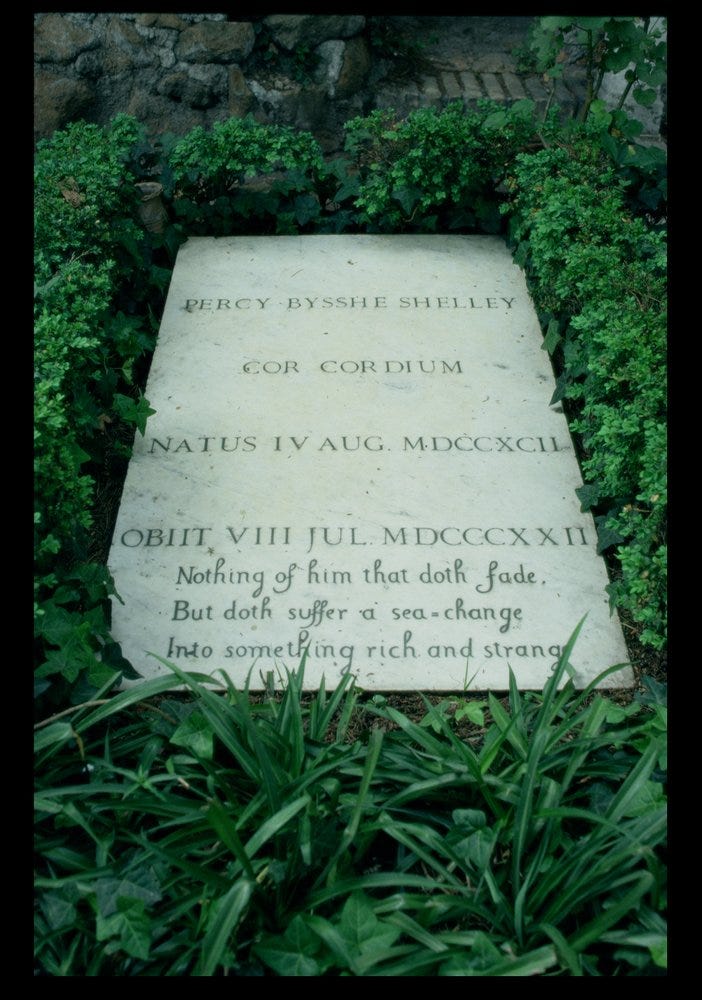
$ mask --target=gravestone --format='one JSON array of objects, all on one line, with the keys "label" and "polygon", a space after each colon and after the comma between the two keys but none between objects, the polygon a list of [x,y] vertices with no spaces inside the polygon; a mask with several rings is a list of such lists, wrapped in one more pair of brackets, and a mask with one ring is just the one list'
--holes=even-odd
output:
[{"label": "gravestone", "polygon": [[511,667],[521,688],[542,688],[579,620],[587,616],[570,661],[576,686],[583,687],[608,666],[622,664],[606,686],[630,686],[632,675],[619,623],[609,610],[606,573],[591,516],[581,512],[575,490],[582,482],[562,408],[551,404],[555,382],[523,274],[497,236],[359,236],[190,238],[178,255],[145,393],[155,411],[143,436],[137,434],[113,539],[110,564],[122,602],[113,601],[113,634],[134,667],[145,677],[169,672],[157,656],[197,672],[226,671],[236,684],[264,687],[266,674],[297,668],[306,650],[305,687],[333,686],[349,671],[366,690],[506,690]]}]

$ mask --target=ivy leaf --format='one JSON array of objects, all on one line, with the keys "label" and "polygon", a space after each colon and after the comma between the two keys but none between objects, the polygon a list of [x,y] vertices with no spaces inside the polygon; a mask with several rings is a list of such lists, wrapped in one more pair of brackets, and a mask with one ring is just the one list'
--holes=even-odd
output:
[{"label": "ivy leaf", "polygon": [[92,667],[99,662],[88,643],[90,632],[90,624],[86,622],[72,630],[71,634],[63,641],[60,649],[47,651],[46,660],[36,671],[37,676],[44,677],[58,672],[70,682],[76,681],[81,669]]},{"label": "ivy leaf", "polygon": [[553,405],[563,399],[566,393],[568,385],[568,377],[566,373],[562,373],[557,379],[555,389],[549,405]]},{"label": "ivy leaf", "polygon": [[121,899],[136,901],[141,901],[145,904],[152,904],[160,901],[162,897],[160,885],[152,867],[141,867],[135,871],[131,871],[129,877],[121,878],[103,878],[96,881],[95,886],[96,897],[99,913],[106,918],[119,911],[119,903]]},{"label": "ivy leaf", "polygon": [[540,24],[542,28],[550,31],[561,30],[561,29],[565,30],[569,28],[573,22],[573,18],[569,17],[549,16],[540,18]]},{"label": "ivy leaf", "polygon": [[600,485],[596,483],[594,484],[586,484],[576,489],[575,492],[581,503],[580,512],[585,512],[591,509],[598,502],[599,496]]},{"label": "ivy leaf", "polygon": [[520,267],[524,267],[529,255],[529,241],[521,241],[516,250],[513,258],[515,263]]},{"label": "ivy leaf", "polygon": [[136,958],[148,959],[151,941],[151,919],[145,911],[144,900],[121,896],[117,901],[116,911],[106,918],[98,911],[96,929],[97,941],[104,941],[119,936],[119,945],[123,951]]},{"label": "ivy leaf", "polygon": [[[631,54],[628,49],[623,48],[618,51],[612,51],[607,54],[603,61],[603,65],[608,71],[616,73],[626,69],[631,60]],[[625,79],[630,79],[627,75]]]},{"label": "ivy leaf", "polygon": [[493,129],[499,129],[504,128],[508,120],[507,112],[499,110],[488,115],[483,124],[483,128],[486,130]]},{"label": "ivy leaf", "polygon": [[589,105],[588,116],[589,120],[601,127],[608,127],[612,119],[612,115],[603,99],[596,99]]},{"label": "ivy leaf", "polygon": [[283,937],[275,939],[267,939],[262,943],[254,946],[253,950],[258,957],[275,972],[281,976],[303,976],[312,977],[321,975],[321,968],[318,962],[313,958],[300,953],[287,943]]},{"label": "ivy leaf", "polygon": [[112,642],[108,642],[103,647],[101,651],[101,661],[104,666],[116,672],[121,672],[125,676],[132,679],[136,679],[141,676],[127,659],[122,654],[120,643]]},{"label": "ivy leaf", "polygon": [[373,936],[379,923],[378,919],[375,915],[371,906],[364,894],[356,892],[352,894],[343,907],[339,927],[340,931],[349,944],[359,948],[362,943]]},{"label": "ivy leaf", "polygon": [[455,714],[456,721],[461,721],[461,719],[466,718],[472,723],[482,727],[485,721],[483,706],[487,703],[473,701],[469,701],[457,708]]},{"label": "ivy leaf", "polygon": [[634,695],[634,700],[643,705],[667,705],[667,684],[656,681],[654,678],[644,676],[642,679],[643,686],[648,689],[646,692]]},{"label": "ivy leaf", "polygon": [[76,625],[78,618],[76,614],[56,605],[48,600],[43,607],[43,614],[37,620],[37,626],[38,634],[46,639],[52,645],[59,646],[70,636]]},{"label": "ivy leaf", "polygon": [[560,326],[559,322],[554,318],[549,323],[546,335],[541,346],[542,350],[546,350],[552,356],[557,346],[562,339],[559,332]]},{"label": "ivy leaf", "polygon": [[78,581],[84,585],[90,603],[99,602],[114,592],[114,583],[110,574],[106,567],[95,563],[86,563],[80,565],[67,575],[66,579]]},{"label": "ivy leaf", "polygon": [[319,213],[319,202],[317,196],[305,194],[306,195],[299,195],[295,198],[294,205],[294,212],[297,223],[301,226],[318,217]]},{"label": "ivy leaf", "polygon": [[355,197],[360,193],[360,183],[358,177],[347,177],[343,182],[335,194],[333,200],[335,202],[343,202],[346,198]]},{"label": "ivy leaf", "polygon": [[619,149],[619,145],[614,137],[608,132],[604,131],[600,137],[600,143],[604,151],[616,162],[618,157]]},{"label": "ivy leaf", "polygon": [[655,103],[657,95],[656,91],[652,89],[634,88],[632,95],[637,104],[649,108]]},{"label": "ivy leaf", "polygon": [[404,212],[409,216],[412,212],[417,202],[420,193],[417,188],[407,187],[402,187],[393,189],[392,197],[399,202],[402,207]]},{"label": "ivy leaf", "polygon": [[620,543],[625,540],[619,532],[607,526],[606,517],[601,518],[596,518],[598,540],[597,553],[600,554],[613,545]]},{"label": "ivy leaf", "polygon": [[201,759],[211,760],[213,756],[213,729],[203,714],[195,710],[179,725],[171,737],[171,742],[187,749],[195,756]]},{"label": "ivy leaf", "polygon": [[292,919],[283,936],[269,936],[260,943],[254,946],[253,950],[262,961],[281,976],[320,976],[324,970],[317,958],[321,943],[319,938],[307,925],[303,917],[299,914]]},{"label": "ivy leaf", "polygon": [[467,868],[483,872],[489,864],[494,844],[494,834],[489,828],[482,828],[472,833],[467,837],[453,844],[453,850]]},{"label": "ivy leaf", "polygon": [[596,31],[606,25],[609,20],[609,17],[580,17],[578,20],[578,25],[588,31]]},{"label": "ivy leaf", "polygon": [[148,417],[156,412],[149,404],[148,400],[140,392],[139,399],[136,401],[128,396],[117,393],[114,397],[114,403],[115,409],[119,416],[127,422],[135,424],[139,431],[144,436]]},{"label": "ivy leaf", "polygon": [[53,892],[43,894],[40,904],[50,929],[54,931],[73,925],[76,915],[76,908],[71,900],[65,898],[65,893]]},{"label": "ivy leaf", "polygon": [[89,667],[85,679],[86,682],[97,691],[104,687],[108,682],[115,683],[119,677],[118,673],[102,663],[96,663]]}]

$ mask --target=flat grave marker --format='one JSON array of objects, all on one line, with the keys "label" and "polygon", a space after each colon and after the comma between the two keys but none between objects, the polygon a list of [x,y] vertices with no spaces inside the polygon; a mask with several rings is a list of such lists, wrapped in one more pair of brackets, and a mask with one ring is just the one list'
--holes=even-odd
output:
[{"label": "flat grave marker", "polygon": [[350,236],[192,238],[179,250],[145,394],[156,411],[135,441],[108,563],[124,604],[113,600],[113,634],[136,669],[146,678],[169,672],[153,654],[193,671],[225,670],[236,683],[263,688],[266,674],[297,668],[306,649],[305,687],[332,686],[349,670],[366,690],[506,690],[511,666],[520,688],[542,688],[581,617],[588,615],[570,660],[579,688],[612,664],[624,665],[605,684],[630,687],[633,678],[619,622],[609,611],[606,571],[591,514],[582,512],[574,490],[583,483],[561,406],[551,404],[554,378],[523,274],[497,236]]}]

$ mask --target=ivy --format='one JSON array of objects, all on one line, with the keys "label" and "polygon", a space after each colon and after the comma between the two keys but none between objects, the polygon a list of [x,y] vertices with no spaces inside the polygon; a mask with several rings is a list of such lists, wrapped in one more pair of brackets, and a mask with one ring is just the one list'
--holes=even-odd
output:
[{"label": "ivy", "polygon": [[578,133],[571,130],[571,141],[528,155],[518,155],[508,185],[512,199],[503,209],[510,218],[510,233],[528,274],[537,306],[543,311],[561,318],[562,337],[550,323],[544,343],[560,368],[558,396],[567,400],[572,407],[571,429],[581,437],[585,485],[578,495],[596,513],[600,550],[614,554],[616,577],[609,589],[613,605],[628,612],[642,628],[641,640],[660,649],[666,642],[666,428],[667,412],[666,331],[666,234],[633,213],[627,183],[587,126]]},{"label": "ivy", "polygon": [[[579,443],[584,482],[579,501],[595,515],[600,547],[615,568],[611,601],[641,625],[643,641],[660,648],[666,636],[665,322],[666,274],[664,153],[636,145],[636,123],[594,98],[585,123],[560,121],[554,109],[537,122],[531,100],[505,106],[486,101],[468,112],[456,103],[441,110],[419,109],[402,121],[389,109],[347,121],[345,154],[327,162],[313,136],[290,127],[265,125],[248,116],[149,144],[136,120],[120,115],[106,128],[78,122],[38,146],[36,161],[35,284],[35,518],[37,657],[42,676],[39,688],[56,701],[93,690],[129,668],[109,634],[109,602],[82,571],[91,564],[97,477],[124,464],[135,429],[143,434],[151,409],[142,388],[170,272],[179,244],[189,235],[228,235],[239,233],[507,231],[517,262],[527,273],[558,379],[552,402],[563,401]],[[144,174],[161,177],[170,220],[163,234],[146,234],[139,222],[135,182]]]}]

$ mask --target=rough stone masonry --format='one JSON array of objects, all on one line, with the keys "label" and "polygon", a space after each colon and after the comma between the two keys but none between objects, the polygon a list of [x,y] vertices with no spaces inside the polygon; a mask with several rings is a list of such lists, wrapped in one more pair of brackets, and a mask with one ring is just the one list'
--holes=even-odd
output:
[{"label": "rough stone masonry", "polygon": [[367,80],[371,64],[369,45],[363,34],[367,19],[360,15],[270,15],[230,21],[225,14],[114,13],[40,13],[35,15],[35,136],[41,138],[77,118],[104,124],[120,111],[134,115],[154,133],[168,131],[182,135],[198,125],[208,127],[216,121],[252,113],[263,122],[286,124],[309,130],[329,146],[342,120],[364,111],[364,99],[360,93]]},{"label": "rough stone masonry", "polygon": [[[238,19],[223,13],[36,13],[35,18],[35,137],[42,138],[78,118],[104,125],[119,111],[135,115],[153,136],[167,131],[181,136],[195,127],[250,114],[262,123],[291,125],[312,132],[328,154],[343,147],[343,122],[378,108],[393,108],[402,118],[418,107],[442,107],[455,100],[471,107],[484,98],[507,103],[530,97],[541,114],[551,99],[567,114],[576,114],[585,93],[584,67],[570,64],[566,79],[547,84],[541,76],[520,66],[515,53],[524,48],[533,17],[369,17],[362,15],[247,15]],[[645,125],[646,132],[658,136],[662,107],[660,99]],[[604,81],[616,90],[621,81]],[[647,110],[635,109],[639,118]]]}]

